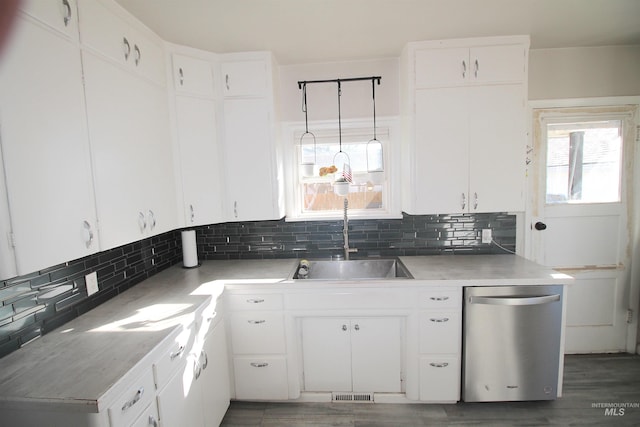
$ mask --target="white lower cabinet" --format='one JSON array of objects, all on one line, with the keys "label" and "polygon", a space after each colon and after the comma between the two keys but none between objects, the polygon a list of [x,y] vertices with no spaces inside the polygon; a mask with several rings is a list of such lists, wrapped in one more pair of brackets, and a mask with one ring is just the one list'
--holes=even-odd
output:
[{"label": "white lower cabinet", "polygon": [[461,366],[459,357],[448,357],[425,357],[420,359],[420,400],[430,402],[457,402],[460,398],[460,394]]},{"label": "white lower cabinet", "polygon": [[287,400],[289,395],[288,388],[286,358],[283,356],[270,356],[261,357],[256,355],[254,356],[246,356],[234,357],[235,391],[236,399],[243,400]]},{"label": "white lower cabinet", "polygon": [[158,410],[156,400],[154,399],[138,418],[130,427],[158,427]]},{"label": "white lower cabinet", "polygon": [[302,318],[302,341],[304,384],[305,391],[345,392],[401,392],[402,371],[402,322],[400,318],[391,317],[387,318]]}]

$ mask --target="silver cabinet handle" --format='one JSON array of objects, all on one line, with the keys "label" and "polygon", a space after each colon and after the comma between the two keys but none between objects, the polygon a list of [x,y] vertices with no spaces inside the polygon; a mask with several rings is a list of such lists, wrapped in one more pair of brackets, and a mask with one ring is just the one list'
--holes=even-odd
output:
[{"label": "silver cabinet handle", "polygon": [[154,212],[151,210],[148,211],[149,218],[150,230],[152,230],[154,229],[156,225],[156,221]]},{"label": "silver cabinet handle", "polygon": [[475,64],[474,77],[476,78],[478,77],[479,65],[478,58],[477,60],[476,58],[474,66]]},{"label": "silver cabinet handle", "polygon": [[430,362],[430,366],[438,368],[443,368],[448,366],[448,363],[446,362],[440,363],[436,363],[432,362],[431,364]]},{"label": "silver cabinet handle", "polygon": [[449,318],[430,318],[431,323],[432,322],[439,323],[448,322],[449,320]]},{"label": "silver cabinet handle", "polygon": [[476,191],[474,194],[474,210],[477,210],[478,204],[478,195]]},{"label": "silver cabinet handle", "polygon": [[137,392],[133,399],[132,399],[128,401],[123,405],[122,409],[123,413],[125,411],[137,403],[141,398],[144,393],[144,388],[140,387]]},{"label": "silver cabinet handle", "polygon": [[449,299],[449,297],[448,296],[445,296],[441,297],[430,297],[430,300],[435,301],[445,301]]},{"label": "silver cabinet handle", "polygon": [[464,192],[461,195],[461,208],[464,210],[466,207],[466,196]]},{"label": "silver cabinet handle", "polygon": [[237,201],[234,201],[234,208],[233,206],[234,217],[237,218],[238,216],[238,205]]},{"label": "silver cabinet handle", "polygon": [[534,296],[524,296],[520,297],[516,296],[495,296],[491,297],[481,296],[473,296],[469,297],[469,304],[476,304],[501,305],[512,306],[541,305],[561,300],[559,294],[552,294],[554,295]]},{"label": "silver cabinet handle", "polygon": [[158,423],[154,416],[150,415],[148,421],[148,425],[152,426],[153,427],[158,427]]},{"label": "silver cabinet handle", "polygon": [[62,0],[62,3],[65,9],[65,14],[63,18],[63,21],[66,28],[69,24],[71,20],[72,16],[72,10],[68,0]]},{"label": "silver cabinet handle", "polygon": [[185,349],[185,346],[181,345],[176,352],[171,352],[170,355],[170,360],[173,360],[178,357],[182,355]]},{"label": "silver cabinet handle", "polygon": [[356,324],[354,327],[355,330],[358,331],[360,330],[360,328],[359,324]]},{"label": "silver cabinet handle", "polygon": [[265,362],[251,362],[250,365],[257,368],[268,367],[269,365],[269,363]]},{"label": "silver cabinet handle", "polygon": [[346,324],[343,324],[341,329],[344,331],[347,331],[348,328]]},{"label": "silver cabinet handle", "polygon": [[182,67],[180,67],[179,70],[179,82],[182,87],[184,84],[184,73]]},{"label": "silver cabinet handle", "polygon": [[262,324],[266,322],[266,320],[248,320],[248,323],[251,324]]},{"label": "silver cabinet handle", "polygon": [[138,46],[136,45],[134,45],[135,59],[134,57],[135,63],[135,65],[138,66],[141,60],[141,52]]},{"label": "silver cabinet handle", "polygon": [[196,380],[198,379],[202,372],[202,368],[200,364],[199,362],[198,364],[198,360],[194,360],[194,376]]},{"label": "silver cabinet handle", "polygon": [[190,219],[193,224],[195,217],[195,213],[194,208],[192,204],[190,204]]},{"label": "silver cabinet handle", "polygon": [[205,370],[207,368],[208,364],[208,357],[205,351],[203,350],[201,350],[200,358],[202,369],[203,370]]},{"label": "silver cabinet handle", "polygon": [[84,222],[83,220],[83,227],[86,233],[85,244],[87,249],[88,248],[92,245],[94,239],[94,235],[91,226],[89,222],[85,220]]},{"label": "silver cabinet handle", "polygon": [[147,226],[146,216],[142,213],[144,212],[139,212],[138,222],[141,233],[142,231],[143,233]]},{"label": "silver cabinet handle", "polygon": [[255,304],[262,303],[266,300],[262,299],[247,299],[246,302],[249,303],[253,303]]},{"label": "silver cabinet handle", "polygon": [[126,61],[127,61],[130,55],[131,51],[131,47],[129,42],[126,37],[123,37],[124,58],[125,60]]},{"label": "silver cabinet handle", "polygon": [[228,74],[226,74],[225,77],[225,83],[227,91],[231,90],[230,89],[230,79]]},{"label": "silver cabinet handle", "polygon": [[466,62],[464,59],[462,62],[462,77],[465,78],[466,78],[466,68],[467,70]]}]

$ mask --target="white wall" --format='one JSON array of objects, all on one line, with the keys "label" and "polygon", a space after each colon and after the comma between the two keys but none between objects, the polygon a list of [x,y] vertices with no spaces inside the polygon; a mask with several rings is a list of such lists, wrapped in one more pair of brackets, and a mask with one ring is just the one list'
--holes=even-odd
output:
[{"label": "white wall", "polygon": [[542,99],[584,98],[592,97],[640,95],[640,45],[624,46],[548,49],[534,49],[530,51],[529,86],[529,100]]},{"label": "white wall", "polygon": [[[280,67],[280,112],[282,121],[304,121],[304,114],[302,110],[302,90],[298,89],[297,81],[324,80],[343,78],[382,76],[381,84],[375,86],[376,98],[376,117],[398,115],[399,109],[398,72],[399,58],[386,58],[373,60],[308,64],[284,66]],[[341,109],[342,119],[372,117],[373,109],[372,89],[370,80],[360,82],[346,82],[342,84]],[[338,120],[337,84],[333,83],[307,85],[307,100],[309,121],[318,120]]]}]

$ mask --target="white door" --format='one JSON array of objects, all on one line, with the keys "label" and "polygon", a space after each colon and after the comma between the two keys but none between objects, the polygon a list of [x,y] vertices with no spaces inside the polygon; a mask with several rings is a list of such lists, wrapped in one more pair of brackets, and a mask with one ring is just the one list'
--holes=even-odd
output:
[{"label": "white door", "polygon": [[631,167],[633,159],[636,106],[583,109],[534,109],[533,129],[534,133],[532,189],[534,199],[531,218],[531,256],[538,262],[570,274],[577,280],[568,287],[567,302],[565,353],[576,353],[617,351],[635,351],[636,325],[627,320],[628,310],[635,308],[634,294],[629,277],[631,244],[629,237],[628,207],[632,205]]}]

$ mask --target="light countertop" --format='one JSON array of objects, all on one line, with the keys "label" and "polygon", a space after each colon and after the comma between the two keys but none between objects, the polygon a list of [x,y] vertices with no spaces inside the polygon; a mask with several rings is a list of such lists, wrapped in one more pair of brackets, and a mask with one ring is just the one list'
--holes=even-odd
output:
[{"label": "light countertop", "polygon": [[[94,412],[104,409],[104,396],[127,374],[148,367],[151,362],[145,358],[155,348],[179,325],[186,322],[198,306],[211,299],[215,302],[225,288],[237,289],[247,285],[264,285],[268,288],[283,289],[341,286],[341,282],[321,283],[317,281],[287,280],[299,261],[294,259],[248,260],[204,261],[199,268],[185,269],[177,264],[140,283],[83,315],[3,358],[0,364],[0,409],[6,405],[72,405],[75,411]],[[517,256],[509,255],[440,255],[442,256],[400,257],[413,276],[415,280],[402,279],[402,287],[455,284],[459,286],[537,284],[566,284],[571,282],[571,278]],[[389,281],[352,281],[344,284],[359,287],[389,287]],[[401,280],[394,280],[396,286]]]}]

